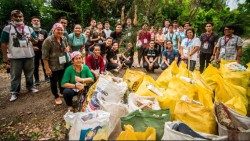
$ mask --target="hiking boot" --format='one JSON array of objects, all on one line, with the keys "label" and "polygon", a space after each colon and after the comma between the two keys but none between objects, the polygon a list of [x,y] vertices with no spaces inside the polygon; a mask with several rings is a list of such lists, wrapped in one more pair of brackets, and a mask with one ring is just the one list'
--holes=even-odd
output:
[{"label": "hiking boot", "polygon": [[10,102],[12,102],[16,100],[17,98],[16,94],[11,94]]},{"label": "hiking boot", "polygon": [[60,97],[56,98],[55,101],[56,105],[58,105],[62,104],[62,101]]},{"label": "hiking boot", "polygon": [[36,93],[39,91],[39,90],[33,87],[29,89],[29,92]]}]

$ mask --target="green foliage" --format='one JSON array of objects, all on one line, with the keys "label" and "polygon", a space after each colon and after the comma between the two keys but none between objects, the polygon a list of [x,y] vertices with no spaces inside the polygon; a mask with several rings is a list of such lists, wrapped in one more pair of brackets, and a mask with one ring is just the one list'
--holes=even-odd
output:
[{"label": "green foliage", "polygon": [[243,55],[241,59],[241,64],[245,65],[250,62],[250,45],[246,46],[248,47],[243,48]]}]

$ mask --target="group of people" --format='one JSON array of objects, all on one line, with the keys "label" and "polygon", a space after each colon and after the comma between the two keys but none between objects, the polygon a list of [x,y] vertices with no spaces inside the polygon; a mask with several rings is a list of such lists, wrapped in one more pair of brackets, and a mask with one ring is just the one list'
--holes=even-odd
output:
[{"label": "group of people", "polygon": [[[23,14],[20,10],[13,10],[11,13],[11,21],[3,30],[1,36],[1,44],[3,56],[3,63],[10,64],[11,82],[11,87],[10,91],[11,95],[10,101],[16,100],[20,91],[21,81],[21,75],[23,70],[26,80],[26,86],[28,90],[34,93],[39,91],[33,86],[40,83],[39,74],[39,65],[42,64],[45,80],[50,80],[51,91],[55,98],[55,103],[59,104],[63,103],[59,95],[62,94],[69,108],[72,108],[72,98],[87,85],[91,84],[98,79],[99,75],[107,71],[115,72],[119,73],[120,68],[143,67],[149,72],[153,72],[160,67],[163,71],[174,61],[178,62],[183,61],[188,64],[188,68],[192,71],[195,70],[197,60],[200,64],[201,73],[213,59],[218,61],[222,58],[228,60],[237,60],[238,63],[242,54],[242,41],[240,37],[233,34],[234,32],[233,26],[225,26],[224,31],[224,36],[220,37],[213,31],[213,23],[207,22],[205,25],[205,32],[198,36],[189,22],[185,22],[183,26],[179,25],[178,21],[174,20],[171,24],[169,20],[164,20],[164,26],[157,28],[153,26],[149,27],[149,23],[144,23],[139,31],[137,25],[137,8],[135,8],[133,23],[131,18],[127,18],[125,23],[124,6],[122,10],[121,20],[117,21],[114,31],[111,30],[110,25],[108,21],[104,22],[104,28],[102,23],[92,19],[89,27],[84,28],[79,24],[75,25],[72,33],[68,34],[66,29],[68,22],[65,17],[61,17],[53,26],[49,32],[41,28],[41,22],[39,17],[32,17],[31,20],[32,27],[25,25]],[[135,52],[138,54],[138,60],[134,60]],[[34,77],[35,83],[33,82]]]}]

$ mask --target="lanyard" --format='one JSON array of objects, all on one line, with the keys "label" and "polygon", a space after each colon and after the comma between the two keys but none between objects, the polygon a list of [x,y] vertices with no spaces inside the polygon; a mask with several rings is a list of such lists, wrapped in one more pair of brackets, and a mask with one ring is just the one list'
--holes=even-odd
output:
[{"label": "lanyard", "polygon": [[99,67],[99,59],[97,58],[98,59],[94,58],[95,69],[98,69]]},{"label": "lanyard", "polygon": [[186,43],[186,47],[190,46],[189,45],[192,41],[192,39],[189,40],[189,38]]},{"label": "lanyard", "polygon": [[224,37],[224,41],[225,41],[224,45],[225,47],[231,38],[226,39],[226,37]]},{"label": "lanyard", "polygon": [[203,42],[209,42],[210,38],[211,40],[212,32],[210,35],[206,34],[205,35],[205,41]]}]

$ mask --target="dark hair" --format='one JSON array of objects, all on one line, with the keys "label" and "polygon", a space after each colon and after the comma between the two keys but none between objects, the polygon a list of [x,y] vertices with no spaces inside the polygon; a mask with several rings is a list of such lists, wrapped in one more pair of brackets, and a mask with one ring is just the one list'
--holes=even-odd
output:
[{"label": "dark hair", "polygon": [[170,40],[165,40],[164,43],[171,42],[172,45],[174,43]]},{"label": "dark hair", "polygon": [[93,51],[95,47],[97,47],[101,48],[99,44],[95,44],[93,48]]},{"label": "dark hair", "polygon": [[178,23],[178,21],[176,20],[174,20],[173,23]]},{"label": "dark hair", "polygon": [[14,15],[22,14],[23,16],[23,13],[19,10],[14,10],[12,11],[11,12],[11,17],[16,16]]},{"label": "dark hair", "polygon": [[208,24],[209,24],[213,26],[215,25],[211,22],[207,22],[206,21],[205,26]]},{"label": "dark hair", "polygon": [[57,20],[60,21],[62,19],[66,20],[68,19],[64,16],[61,17]]},{"label": "dark hair", "polygon": [[169,27],[174,25],[170,23],[169,26]]},{"label": "dark hair", "polygon": [[119,43],[117,41],[113,41],[112,46],[116,43],[118,44],[119,47]]},{"label": "dark hair", "polygon": [[187,32],[191,30],[193,33],[193,38],[195,34],[195,32],[194,28],[190,28],[186,30],[185,34],[187,37]]},{"label": "dark hair", "polygon": [[39,19],[40,21],[40,17],[36,16],[32,16],[31,19],[31,20],[35,19]]},{"label": "dark hair", "polygon": [[115,26],[115,27],[119,26],[123,26],[122,25],[121,23],[117,23]]},{"label": "dark hair", "polygon": [[185,22],[183,25],[183,28],[187,23],[190,27],[191,25],[191,23],[189,22]]},{"label": "dark hair", "polygon": [[109,21],[105,21],[104,24],[108,23],[109,25]]},{"label": "dark hair", "polygon": [[225,25],[224,28],[227,28],[233,30],[235,29],[235,26],[231,24],[227,25]]},{"label": "dark hair", "polygon": [[113,38],[111,37],[107,37],[106,40],[110,39],[113,40]]}]

